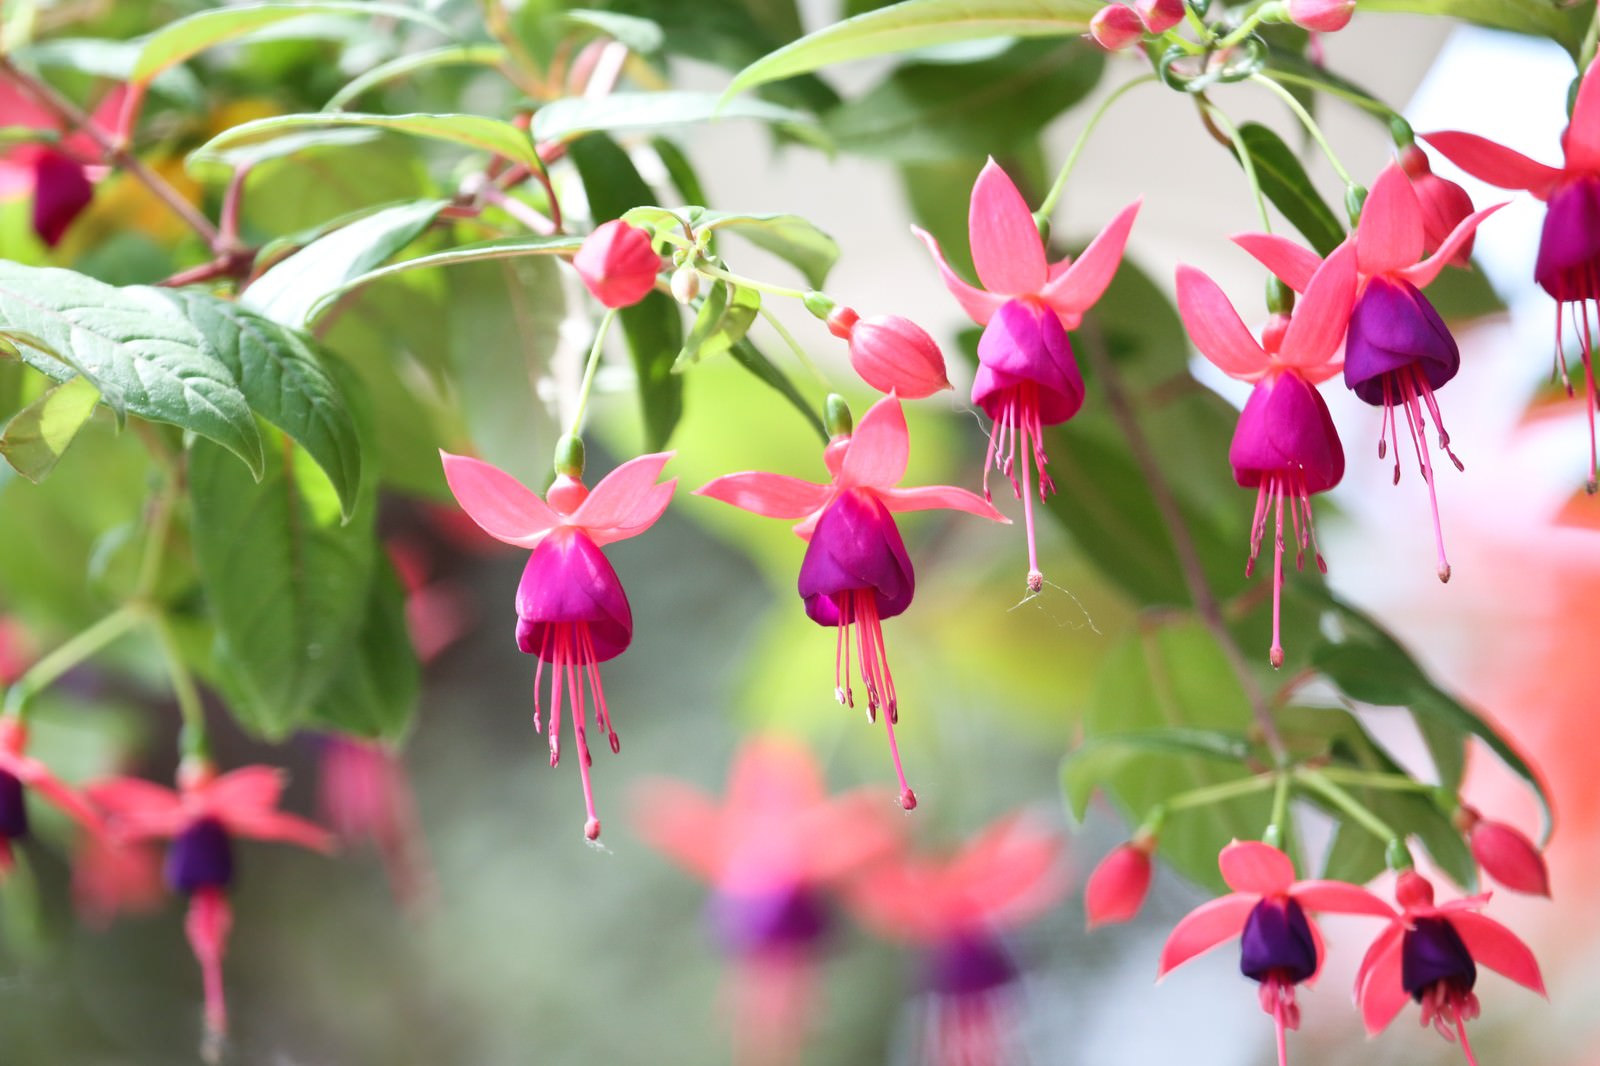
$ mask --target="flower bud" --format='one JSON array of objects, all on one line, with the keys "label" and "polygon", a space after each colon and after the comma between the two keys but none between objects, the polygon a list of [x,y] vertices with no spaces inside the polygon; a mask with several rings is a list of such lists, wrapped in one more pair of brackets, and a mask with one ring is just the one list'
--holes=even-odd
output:
[{"label": "flower bud", "polygon": [[572,262],[587,288],[601,304],[609,308],[619,308],[638,303],[653,289],[662,258],[653,250],[650,235],[644,230],[615,219],[602,225],[586,238]]},{"label": "flower bud", "polygon": [[866,383],[884,393],[895,392],[904,399],[919,399],[952,387],[948,379],[943,355],[934,339],[919,326],[904,317],[891,315],[870,317],[855,323],[849,334],[849,356],[854,369]]},{"label": "flower bud", "polygon": [[1098,45],[1108,51],[1119,51],[1132,45],[1145,35],[1145,26],[1140,17],[1133,9],[1121,3],[1111,3],[1100,9],[1091,19],[1089,36]]},{"label": "flower bud", "polygon": [[1289,19],[1296,25],[1304,29],[1320,32],[1333,32],[1343,29],[1349,22],[1356,8],[1356,0],[1288,0]]},{"label": "flower bud", "polygon": [[826,398],[824,406],[824,416],[825,426],[831,439],[850,436],[853,432],[853,416],[848,404],[842,396],[831,392]]},{"label": "flower bud", "polygon": [[[1426,154],[1413,144],[1400,153],[1399,162],[1410,180],[1422,213],[1424,237],[1424,253],[1434,253],[1459,223],[1474,212],[1473,204],[1469,195],[1459,184],[1432,174]],[[1464,242],[1448,262],[1467,267],[1475,236]]]},{"label": "flower bud", "polygon": [[1163,33],[1183,20],[1184,16],[1183,0],[1135,0],[1134,7],[1145,27],[1150,33],[1157,34]]},{"label": "flower bud", "polygon": [[1462,826],[1474,857],[1485,873],[1498,883],[1513,891],[1531,895],[1550,896],[1549,876],[1545,861],[1539,850],[1524,834],[1507,824],[1483,818],[1472,808],[1462,807],[1457,816],[1457,824]]},{"label": "flower bud", "polygon": [[1146,898],[1152,875],[1150,855],[1151,842],[1124,843],[1108,854],[1089,876],[1085,892],[1085,904],[1088,928],[1128,921],[1135,916]]},{"label": "flower bud", "polygon": [[696,269],[688,265],[684,265],[677,268],[671,276],[670,285],[672,295],[676,301],[683,305],[689,305],[698,295],[700,287],[700,275]]}]

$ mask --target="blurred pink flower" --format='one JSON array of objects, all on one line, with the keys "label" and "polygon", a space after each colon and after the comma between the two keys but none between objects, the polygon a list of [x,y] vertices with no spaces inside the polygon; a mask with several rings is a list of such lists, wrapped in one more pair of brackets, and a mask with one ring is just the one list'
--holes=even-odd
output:
[{"label": "blurred pink flower", "polygon": [[[91,168],[98,168],[104,161],[100,146],[86,131],[68,131],[58,118],[10,79],[0,75],[0,125],[41,131],[49,143],[14,143],[0,152],[0,200],[32,195],[32,229],[49,248],[57,245],[73,222],[93,199]],[[119,85],[104,96],[93,111],[92,120],[104,129],[111,129],[118,120],[127,90]]]},{"label": "blurred pink flower", "polygon": [[12,847],[14,842],[29,835],[31,828],[25,796],[27,791],[34,791],[71,817],[93,835],[103,831],[100,818],[86,800],[76,791],[59,780],[42,761],[27,755],[28,728],[17,716],[8,715],[0,719],[0,880],[9,872],[13,864]]},{"label": "blurred pink flower", "polygon": [[318,805],[322,821],[347,845],[369,841],[380,854],[397,902],[412,911],[420,910],[431,894],[432,876],[408,775],[398,753],[385,743],[329,733],[319,738],[320,750]]},{"label": "blurred pink flower", "polygon": [[1085,906],[1088,929],[1129,921],[1138,913],[1148,893],[1152,877],[1151,853],[1155,845],[1153,838],[1145,837],[1120,845],[1111,851],[1092,871],[1085,888]]}]

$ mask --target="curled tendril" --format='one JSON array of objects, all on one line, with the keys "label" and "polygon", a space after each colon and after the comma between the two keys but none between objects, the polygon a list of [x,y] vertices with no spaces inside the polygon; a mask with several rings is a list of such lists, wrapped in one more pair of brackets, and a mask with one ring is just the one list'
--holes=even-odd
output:
[{"label": "curled tendril", "polygon": [[1253,34],[1226,49],[1193,54],[1176,45],[1168,49],[1161,58],[1158,70],[1163,83],[1175,90],[1190,93],[1200,93],[1213,84],[1242,81],[1261,71],[1268,58],[1266,43],[1258,36]]}]

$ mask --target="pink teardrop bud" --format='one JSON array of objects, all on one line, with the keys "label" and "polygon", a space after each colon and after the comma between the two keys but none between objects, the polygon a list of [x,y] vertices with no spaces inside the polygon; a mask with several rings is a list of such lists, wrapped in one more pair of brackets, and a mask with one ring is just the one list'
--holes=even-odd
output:
[{"label": "pink teardrop bud", "polygon": [[1290,20],[1301,28],[1318,32],[1335,32],[1344,28],[1349,23],[1356,8],[1356,0],[1289,0],[1288,9]]},{"label": "pink teardrop bud", "polygon": [[1402,908],[1409,910],[1419,908],[1432,907],[1434,898],[1434,891],[1430,882],[1424,877],[1414,871],[1408,870],[1401,873],[1397,879],[1395,887],[1395,898]]},{"label": "pink teardrop bud", "polygon": [[944,358],[937,344],[925,330],[903,316],[871,316],[855,323],[849,333],[849,356],[853,367],[866,383],[884,393],[894,392],[904,399],[920,399],[952,386],[947,377]]},{"label": "pink teardrop bud", "polygon": [[[1399,162],[1408,176],[1422,212],[1425,254],[1433,254],[1460,222],[1473,213],[1474,206],[1469,195],[1461,185],[1432,173],[1426,153],[1414,144],[1400,152]],[[1462,243],[1448,262],[1453,265],[1468,266],[1475,235]]]},{"label": "pink teardrop bud", "polygon": [[1150,853],[1151,841],[1143,844],[1135,842],[1121,845],[1108,854],[1096,867],[1089,877],[1085,891],[1085,907],[1087,915],[1087,928],[1092,929],[1102,925],[1126,922],[1137,914],[1147,895],[1152,875]]},{"label": "pink teardrop bud", "polygon": [[1462,810],[1472,816],[1466,834],[1473,856],[1482,868],[1492,879],[1510,890],[1531,895],[1550,896],[1548,868],[1540,851],[1524,834],[1507,824],[1479,817],[1467,807]]},{"label": "pink teardrop bud", "polygon": [[644,230],[615,219],[602,225],[587,236],[572,262],[585,285],[599,302],[609,308],[620,308],[638,303],[653,289],[662,258],[654,251],[649,234]]},{"label": "pink teardrop bud", "polygon": [[1183,0],[1135,0],[1134,7],[1148,32],[1155,34],[1163,33],[1183,20],[1184,16]]},{"label": "pink teardrop bud", "polygon": [[1100,9],[1090,20],[1089,36],[1098,45],[1108,51],[1119,51],[1133,45],[1145,35],[1145,26],[1140,17],[1133,9],[1121,3],[1111,3]]}]

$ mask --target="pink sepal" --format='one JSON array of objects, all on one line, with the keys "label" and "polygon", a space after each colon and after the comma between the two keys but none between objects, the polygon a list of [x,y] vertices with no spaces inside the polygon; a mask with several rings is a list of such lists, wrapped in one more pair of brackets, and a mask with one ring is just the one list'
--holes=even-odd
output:
[{"label": "pink sepal", "polygon": [[877,494],[891,512],[904,512],[937,509],[958,510],[1004,524],[1011,524],[1012,521],[975,493],[954,486],[922,486],[910,488],[895,488],[878,490]]},{"label": "pink sepal", "polygon": [[1047,273],[1045,250],[1032,214],[1012,180],[991,158],[982,169],[973,188],[969,210],[969,236],[976,273],[984,288],[995,293],[1020,294],[1036,292],[1046,283]]},{"label": "pink sepal", "polygon": [[1224,882],[1237,893],[1252,893],[1262,896],[1281,896],[1288,892],[1294,881],[1293,863],[1281,850],[1259,841],[1242,841],[1234,840],[1220,851],[1218,863]]},{"label": "pink sepal", "polygon": [[1399,165],[1391,163],[1380,172],[1361,211],[1361,217],[1355,238],[1358,267],[1363,276],[1374,276],[1394,272],[1417,263],[1423,256],[1424,237],[1421,209],[1410,181]]},{"label": "pink sepal", "polygon": [[190,818],[176,792],[153,783],[130,777],[115,777],[91,784],[86,790],[89,799],[106,813],[108,828],[114,838],[123,841],[152,837],[169,837],[181,830]]},{"label": "pink sepal", "polygon": [[904,476],[909,458],[909,437],[901,403],[893,392],[874,403],[859,421],[850,439],[837,480],[839,488],[861,487],[880,491],[892,487]]},{"label": "pink sepal", "polygon": [[1565,161],[1567,173],[1600,171],[1600,72],[1600,63],[1592,60],[1582,79],[1574,103],[1571,120],[1564,136]]},{"label": "pink sepal", "polygon": [[1393,920],[1397,916],[1391,907],[1366,889],[1345,882],[1326,880],[1310,880],[1297,883],[1289,893],[1303,908],[1312,911],[1376,916]]},{"label": "pink sepal", "polygon": [[1402,982],[1402,958],[1400,946],[1404,928],[1397,924],[1387,929],[1374,943],[1363,960],[1355,989],[1364,1027],[1369,1035],[1376,1035],[1389,1025],[1410,1000]]},{"label": "pink sepal", "polygon": [[1231,240],[1256,259],[1272,273],[1296,292],[1304,292],[1322,261],[1315,252],[1281,236],[1258,233],[1235,234]]},{"label": "pink sepal", "polygon": [[1539,163],[1513,150],[1477,135],[1458,131],[1441,131],[1420,135],[1427,143],[1468,173],[1488,183],[1502,188],[1527,190],[1541,200],[1546,199],[1565,175],[1562,170]]},{"label": "pink sepal", "polygon": [[1356,296],[1357,282],[1355,251],[1347,242],[1340,245],[1316,271],[1306,288],[1304,297],[1291,317],[1279,357],[1282,362],[1298,369],[1307,369],[1325,364],[1337,351],[1343,340]]},{"label": "pink sepal", "polygon": [[1158,969],[1158,977],[1164,976],[1176,967],[1234,937],[1240,935],[1250,912],[1260,901],[1258,894],[1234,893],[1205,903],[1189,913],[1174,927],[1163,948]]},{"label": "pink sepal", "polygon": [[1141,197],[1121,210],[1091,242],[1079,257],[1047,283],[1040,292],[1040,296],[1060,316],[1064,328],[1070,331],[1080,324],[1084,313],[1103,295],[1120,265],[1128,238],[1142,204]]},{"label": "pink sepal", "polygon": [[1268,356],[1244,325],[1226,295],[1207,275],[1192,267],[1181,265],[1177,268],[1176,283],[1178,309],[1188,334],[1202,355],[1230,376],[1246,381],[1254,381],[1264,374],[1268,365]]},{"label": "pink sepal", "polygon": [[541,498],[510,475],[485,461],[441,451],[440,455],[448,485],[460,506],[486,533],[501,542],[531,549],[562,520]]},{"label": "pink sepal", "polygon": [[582,528],[598,546],[641,534],[657,521],[668,505],[677,483],[675,478],[656,485],[656,480],[665,464],[675,453],[664,452],[639,456],[615,468],[596,485],[568,520],[569,524]]},{"label": "pink sepal", "polygon": [[828,502],[834,491],[831,486],[820,485],[784,475],[761,472],[745,472],[718,477],[695,491],[694,495],[708,497],[763,516],[782,519],[799,519],[815,513]]},{"label": "pink sepal", "polygon": [[1419,289],[1425,287],[1433,281],[1444,267],[1449,264],[1459,248],[1473,238],[1476,228],[1488,217],[1508,204],[1503,202],[1477,211],[1461,221],[1442,243],[1434,254],[1423,260],[1397,272],[1403,278]]},{"label": "pink sepal", "polygon": [[913,225],[912,233],[922,241],[934,258],[943,283],[965,312],[979,325],[986,325],[995,312],[1009,299],[1007,295],[989,292],[971,285],[954,272],[943,256],[938,242],[932,235]]},{"label": "pink sepal", "polygon": [[1460,936],[1474,960],[1543,996],[1547,994],[1537,960],[1527,945],[1510,930],[1499,922],[1476,913],[1455,913],[1447,919]]}]

